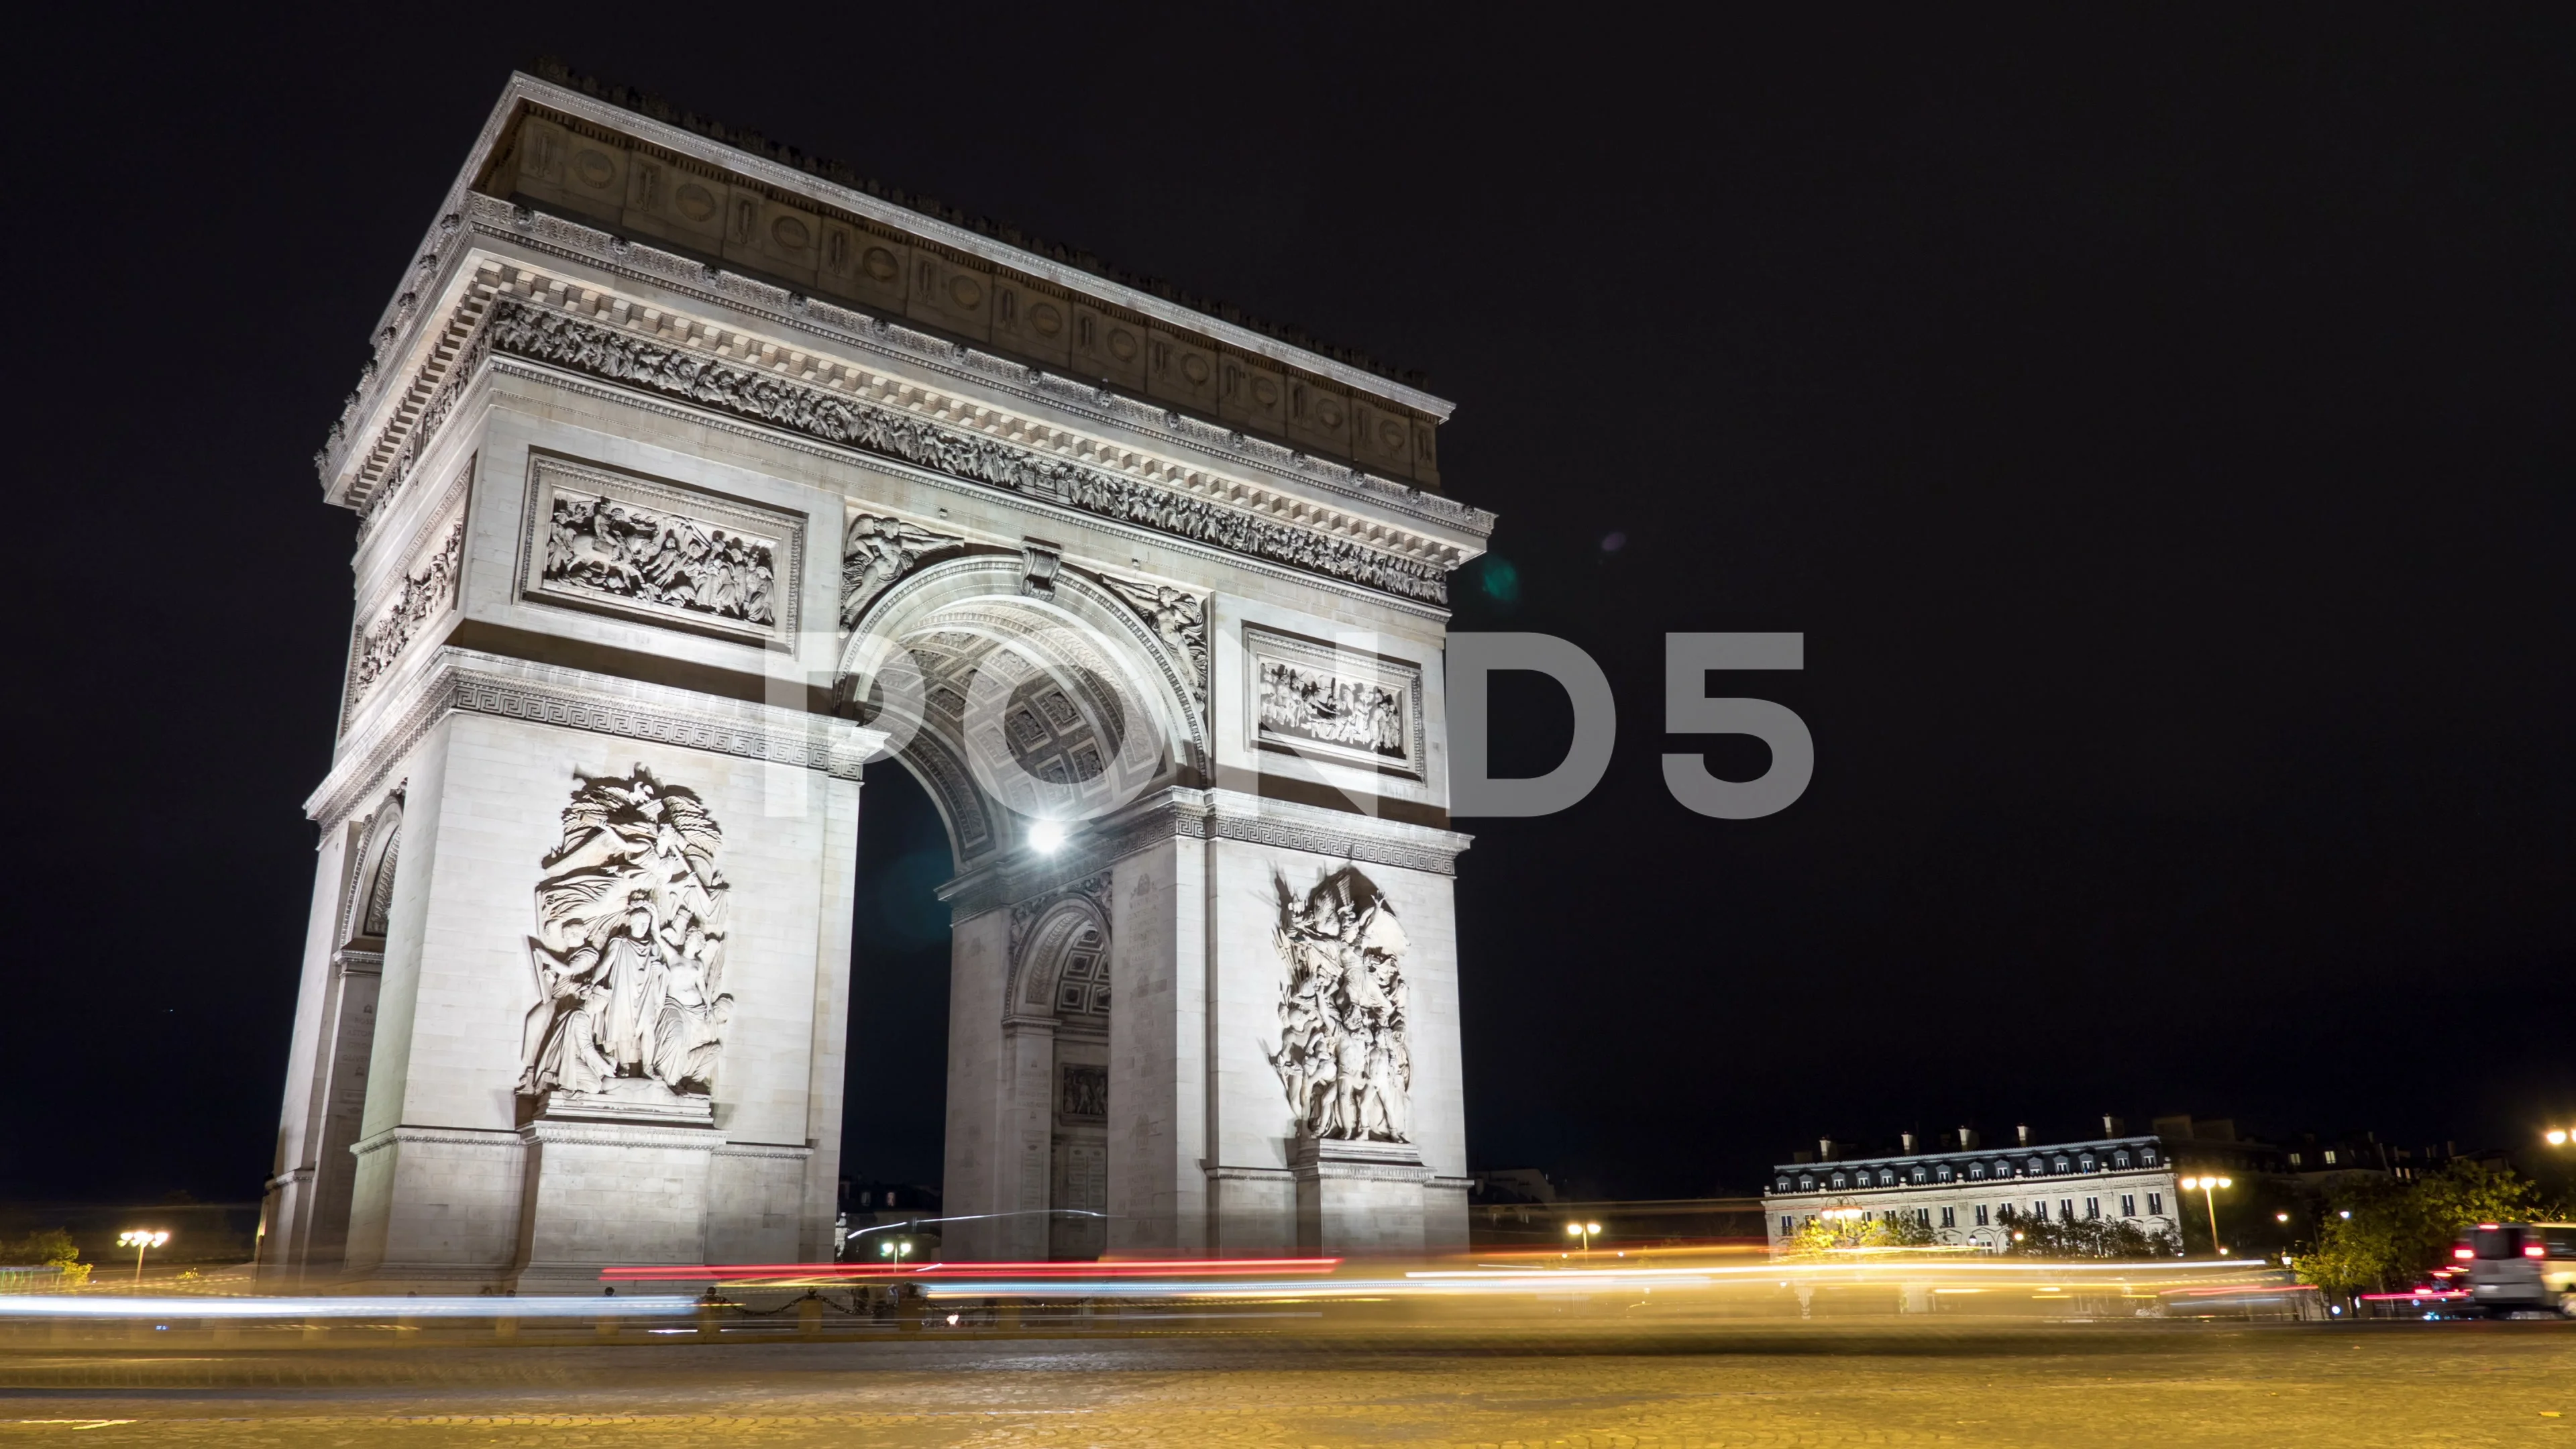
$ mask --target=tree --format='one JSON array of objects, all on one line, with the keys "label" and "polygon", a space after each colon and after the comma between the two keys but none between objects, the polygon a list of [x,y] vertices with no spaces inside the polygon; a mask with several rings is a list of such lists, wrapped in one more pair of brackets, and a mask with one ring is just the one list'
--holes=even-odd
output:
[{"label": "tree", "polygon": [[2384,1178],[2368,1180],[2336,1194],[2321,1225],[2318,1247],[2295,1262],[2302,1279],[2334,1292],[2397,1291],[2411,1286],[2444,1262],[2461,1231],[2480,1222],[2527,1220],[2543,1215],[2541,1188],[2506,1168],[2491,1168],[2470,1159],[2454,1159],[2437,1173],[2403,1182]]},{"label": "tree", "polygon": [[2133,1222],[2120,1219],[2045,1220],[2031,1217],[2017,1219],[2006,1249],[2011,1254],[2054,1258],[2145,1259],[2181,1256],[2182,1244],[2169,1233],[2148,1234]]},{"label": "tree", "polygon": [[68,1230],[56,1229],[34,1231],[15,1239],[0,1240],[0,1263],[16,1266],[42,1266],[65,1267],[79,1262],[79,1250]]},{"label": "tree", "polygon": [[1874,1215],[1865,1220],[1857,1209],[1841,1208],[1822,1213],[1806,1222],[1782,1243],[1781,1254],[1788,1257],[1817,1257],[1854,1250],[1928,1246],[1935,1240],[1932,1228],[1912,1216]]},{"label": "tree", "polygon": [[59,1269],[63,1284],[76,1286],[87,1281],[92,1265],[80,1262],[78,1245],[68,1231],[59,1228],[34,1231],[14,1239],[0,1239],[0,1264],[12,1266],[39,1266]]}]

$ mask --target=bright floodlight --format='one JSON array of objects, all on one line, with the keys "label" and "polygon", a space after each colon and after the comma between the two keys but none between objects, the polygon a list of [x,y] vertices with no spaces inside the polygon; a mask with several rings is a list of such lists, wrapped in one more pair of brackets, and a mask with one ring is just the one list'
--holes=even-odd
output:
[{"label": "bright floodlight", "polygon": [[1061,822],[1050,820],[1040,820],[1033,825],[1030,832],[1030,840],[1035,849],[1043,853],[1052,853],[1060,847],[1066,839],[1066,830]]},{"label": "bright floodlight", "polygon": [[2570,1139],[2570,1133],[2564,1129],[2552,1129],[2546,1133],[2546,1141],[2553,1146],[2565,1145]]}]

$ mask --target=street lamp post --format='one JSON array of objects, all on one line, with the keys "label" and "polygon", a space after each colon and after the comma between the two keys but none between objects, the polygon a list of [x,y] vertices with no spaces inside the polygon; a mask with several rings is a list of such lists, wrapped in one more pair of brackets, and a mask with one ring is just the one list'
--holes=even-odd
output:
[{"label": "street lamp post", "polygon": [[1570,1222],[1566,1225],[1566,1235],[1580,1238],[1583,1255],[1588,1258],[1591,1240],[1603,1230],[1598,1222],[1587,1221],[1578,1223]]},{"label": "street lamp post", "polygon": [[2225,1251],[2220,1239],[2214,1204],[2214,1190],[2232,1186],[2232,1179],[2221,1176],[2187,1176],[2179,1180],[2179,1187],[2186,1191],[2197,1189],[2203,1192],[2212,1233],[2213,1251],[2222,1255]]},{"label": "street lamp post", "polygon": [[118,1240],[119,1247],[133,1247],[136,1252],[135,1284],[140,1285],[145,1254],[148,1250],[165,1245],[171,1235],[167,1230],[130,1230],[121,1234]]}]

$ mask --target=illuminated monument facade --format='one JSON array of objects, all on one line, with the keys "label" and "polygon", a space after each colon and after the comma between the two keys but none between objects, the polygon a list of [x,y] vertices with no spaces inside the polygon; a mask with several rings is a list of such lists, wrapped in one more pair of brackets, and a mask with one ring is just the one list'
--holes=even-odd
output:
[{"label": "illuminated monument facade", "polygon": [[259,1255],[272,1282],[593,1292],[602,1264],[811,1261],[830,1255],[846,1052],[867,1039],[870,1003],[849,993],[861,765],[895,759],[937,800],[956,857],[945,1181],[949,1258],[1441,1250],[1466,1240],[1456,973],[1442,675],[1446,574],[1479,552],[1493,519],[1440,495],[1433,436],[1450,405],[1390,377],[686,122],[523,75],[508,86],[378,328],[373,359],[319,460],[327,499],[359,515],[351,644],[334,767],[307,803],[322,836],[290,1070]]}]

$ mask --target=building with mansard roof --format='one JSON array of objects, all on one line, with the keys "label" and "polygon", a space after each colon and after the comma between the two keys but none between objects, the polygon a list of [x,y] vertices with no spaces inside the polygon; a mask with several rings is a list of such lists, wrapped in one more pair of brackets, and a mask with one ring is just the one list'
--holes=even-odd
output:
[{"label": "building with mansard roof", "polygon": [[1841,1145],[1825,1141],[1817,1159],[1776,1166],[1764,1192],[1766,1234],[1774,1254],[1800,1229],[1826,1212],[1856,1210],[1865,1221],[1910,1219],[1930,1229],[1937,1243],[2002,1251],[2017,1220],[2127,1220],[2148,1236],[2182,1237],[2177,1170],[2158,1137],[2108,1134],[2099,1139],[2051,1144],[2033,1144],[2026,1128],[2012,1147],[1982,1147],[1973,1131],[1961,1129],[1956,1150],[1915,1152],[1913,1133],[1903,1134],[1904,1152],[1886,1156],[1845,1157]]}]

